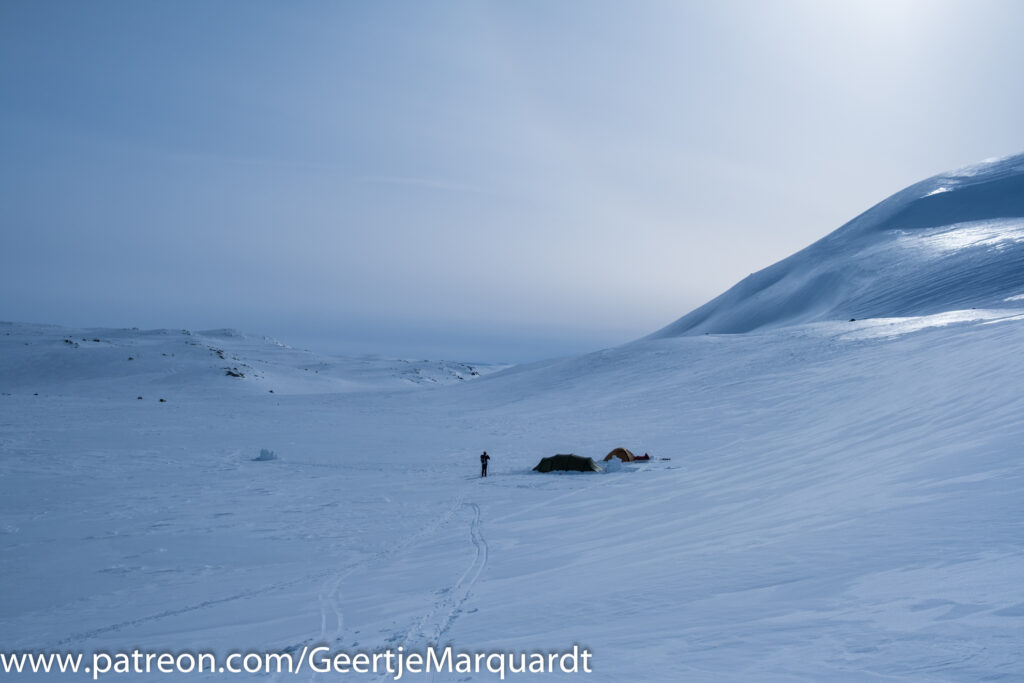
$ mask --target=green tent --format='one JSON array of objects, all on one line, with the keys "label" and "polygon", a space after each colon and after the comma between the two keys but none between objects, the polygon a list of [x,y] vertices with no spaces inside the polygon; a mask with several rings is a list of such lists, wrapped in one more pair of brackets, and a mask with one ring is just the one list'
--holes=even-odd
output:
[{"label": "green tent", "polygon": [[601,467],[597,465],[592,458],[579,456],[572,454],[559,454],[554,456],[542,458],[534,470],[543,473],[554,471],[581,471],[586,472],[591,471],[598,472],[603,471]]}]

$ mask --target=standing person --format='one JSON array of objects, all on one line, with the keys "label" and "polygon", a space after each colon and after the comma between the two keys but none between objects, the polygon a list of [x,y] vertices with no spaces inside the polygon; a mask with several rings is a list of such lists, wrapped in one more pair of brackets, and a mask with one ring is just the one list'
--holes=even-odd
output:
[{"label": "standing person", "polygon": [[481,477],[487,477],[487,472],[488,462],[490,457],[485,450],[480,456],[481,468]]}]

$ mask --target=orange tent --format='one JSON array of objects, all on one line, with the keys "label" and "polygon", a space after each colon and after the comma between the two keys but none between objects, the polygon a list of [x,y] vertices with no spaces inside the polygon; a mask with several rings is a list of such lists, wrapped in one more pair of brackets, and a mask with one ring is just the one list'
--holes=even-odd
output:
[{"label": "orange tent", "polygon": [[620,447],[618,447],[608,453],[604,459],[604,461],[608,461],[615,457],[619,458],[622,462],[632,462],[637,458],[630,450]]}]

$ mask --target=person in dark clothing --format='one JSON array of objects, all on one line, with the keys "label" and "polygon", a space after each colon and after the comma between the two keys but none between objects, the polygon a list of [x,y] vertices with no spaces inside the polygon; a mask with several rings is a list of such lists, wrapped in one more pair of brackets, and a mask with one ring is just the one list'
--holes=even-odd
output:
[{"label": "person in dark clothing", "polygon": [[481,468],[481,477],[487,477],[487,470],[488,462],[490,457],[485,450],[480,456]]}]

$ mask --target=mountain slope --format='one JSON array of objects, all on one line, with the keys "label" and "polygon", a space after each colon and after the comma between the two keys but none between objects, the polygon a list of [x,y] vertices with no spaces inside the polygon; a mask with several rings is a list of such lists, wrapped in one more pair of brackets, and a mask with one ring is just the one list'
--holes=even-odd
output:
[{"label": "mountain slope", "polygon": [[816,321],[927,315],[958,309],[1003,306],[1024,292],[1024,154],[935,176],[895,194],[807,248],[741,281],[727,292],[650,336],[656,338],[708,333],[741,333],[760,328]]}]

